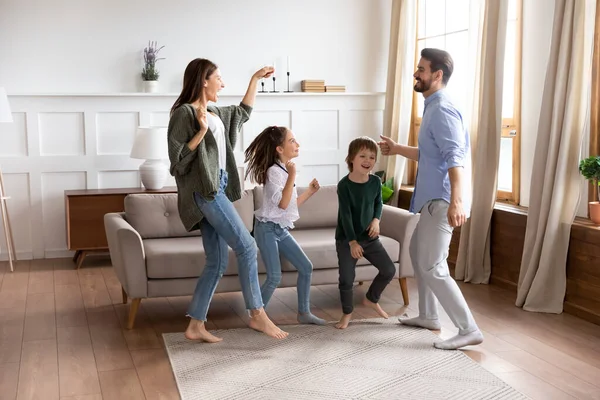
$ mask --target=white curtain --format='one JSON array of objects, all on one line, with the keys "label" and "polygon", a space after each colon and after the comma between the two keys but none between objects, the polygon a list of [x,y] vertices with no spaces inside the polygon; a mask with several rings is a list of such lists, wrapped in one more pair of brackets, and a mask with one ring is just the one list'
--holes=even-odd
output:
[{"label": "white curtain", "polygon": [[475,73],[470,122],[470,132],[473,166],[472,171],[464,171],[471,174],[473,191],[471,217],[461,229],[458,257],[455,272],[455,279],[475,283],[488,283],[491,272],[490,247],[490,236],[491,218],[496,198],[498,165],[499,161],[502,115],[502,97],[507,18],[508,0],[488,0],[483,2],[473,2],[478,19],[475,25],[478,38],[476,64],[474,65]]},{"label": "white curtain", "polygon": [[[401,144],[407,144],[411,125],[412,104],[413,96],[413,77],[415,62],[415,49],[417,22],[417,0],[393,0],[392,5],[387,83],[384,116],[384,128],[383,135],[391,138]],[[394,178],[394,193],[390,204],[396,204],[399,189],[403,179],[406,160],[402,157],[392,156],[382,161],[386,172],[386,179]]]},{"label": "white curtain", "polygon": [[566,287],[566,261],[571,227],[580,199],[581,178],[578,171],[580,148],[589,117],[591,66],[593,43],[593,19],[596,5],[594,0],[556,0],[552,36],[542,103],[530,186],[531,193],[523,254],[519,279],[516,305],[528,311],[562,313]]}]

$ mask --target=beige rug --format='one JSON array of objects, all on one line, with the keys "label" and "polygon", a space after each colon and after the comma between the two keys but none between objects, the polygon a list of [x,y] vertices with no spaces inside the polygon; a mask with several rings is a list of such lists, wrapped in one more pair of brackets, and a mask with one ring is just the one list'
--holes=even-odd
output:
[{"label": "beige rug", "polygon": [[399,325],[395,317],[389,320],[371,319],[353,323],[348,329],[341,331],[331,326],[284,326],[290,334],[286,340],[276,341],[248,328],[216,331],[216,335],[223,337],[224,341],[217,344],[200,344],[187,341],[182,333],[164,334],[167,350],[182,400],[209,399],[279,399],[417,399],[472,400],[493,399],[519,400],[527,398],[459,351],[436,350],[431,344],[440,338],[432,332]]}]

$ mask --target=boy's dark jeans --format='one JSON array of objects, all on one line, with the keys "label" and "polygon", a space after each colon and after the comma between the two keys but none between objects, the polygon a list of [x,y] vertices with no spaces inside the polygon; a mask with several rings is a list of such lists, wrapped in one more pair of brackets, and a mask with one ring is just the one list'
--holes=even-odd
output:
[{"label": "boy's dark jeans", "polygon": [[[363,255],[371,264],[377,268],[379,272],[373,281],[366,295],[367,299],[374,303],[378,302],[384,289],[394,277],[396,271],[396,267],[386,251],[378,237],[376,238],[358,242],[363,249]],[[343,313],[348,314],[352,313],[353,309],[353,285],[355,278],[355,268],[358,260],[353,258],[351,254],[349,242],[338,240],[336,243],[336,249],[338,257],[339,273],[339,287]]]}]

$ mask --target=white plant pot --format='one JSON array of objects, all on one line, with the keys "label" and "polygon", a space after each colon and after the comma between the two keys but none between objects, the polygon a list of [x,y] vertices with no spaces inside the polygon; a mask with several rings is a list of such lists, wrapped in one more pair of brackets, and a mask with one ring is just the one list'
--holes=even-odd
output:
[{"label": "white plant pot", "polygon": [[158,81],[143,81],[143,86],[144,92],[149,93],[154,93],[158,91]]},{"label": "white plant pot", "polygon": [[155,190],[162,189],[166,181],[167,175],[167,168],[165,164],[160,160],[146,160],[139,168],[141,180],[144,187],[149,190]]}]

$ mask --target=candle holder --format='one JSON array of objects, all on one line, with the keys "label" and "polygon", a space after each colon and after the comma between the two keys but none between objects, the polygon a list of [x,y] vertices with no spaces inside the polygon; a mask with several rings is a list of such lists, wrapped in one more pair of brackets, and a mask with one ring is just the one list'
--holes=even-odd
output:
[{"label": "candle holder", "polygon": [[287,75],[287,90],[283,92],[286,93],[291,93],[294,92],[290,90],[290,73],[288,70]]},{"label": "candle holder", "polygon": [[273,82],[273,90],[269,92],[272,93],[277,93],[280,92],[276,90],[276,78],[274,74],[272,78]]},{"label": "candle holder", "polygon": [[265,86],[264,79],[261,79],[261,91],[260,89],[259,93],[267,93],[267,91],[265,91]]}]

